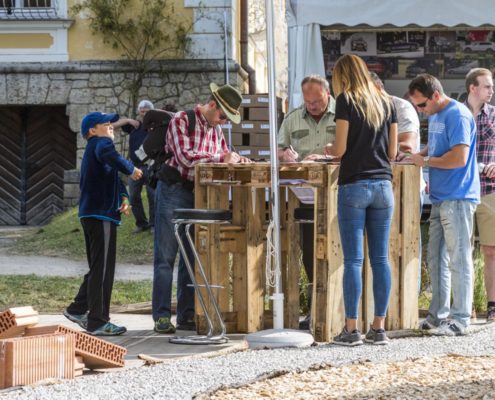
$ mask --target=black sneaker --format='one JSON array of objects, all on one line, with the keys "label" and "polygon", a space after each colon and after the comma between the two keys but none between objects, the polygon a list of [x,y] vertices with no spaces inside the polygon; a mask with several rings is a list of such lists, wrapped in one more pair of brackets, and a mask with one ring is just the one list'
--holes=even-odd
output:
[{"label": "black sneaker", "polygon": [[169,317],[160,317],[156,322],[155,320],[154,330],[155,332],[163,334],[170,334],[175,333],[175,328],[173,324],[171,322]]},{"label": "black sneaker", "polygon": [[491,306],[487,308],[486,319],[486,323],[490,323],[495,322],[495,306]]},{"label": "black sneaker", "polygon": [[194,319],[189,319],[183,322],[178,322],[177,325],[177,330],[196,331],[196,325]]},{"label": "black sneaker", "polygon": [[365,342],[374,344],[375,345],[386,345],[388,344],[389,340],[384,329],[380,329],[374,330],[371,325],[370,328],[365,337]]},{"label": "black sneaker", "polygon": [[310,325],[311,321],[310,315],[307,315],[303,320],[299,321],[299,330],[308,330],[310,329]]},{"label": "black sneaker", "polygon": [[361,338],[361,332],[358,330],[353,330],[353,331],[349,333],[345,327],[344,327],[342,331],[339,335],[335,336],[333,340],[333,343],[337,345],[348,346],[356,346],[364,344]]},{"label": "black sneaker", "polygon": [[426,319],[425,319],[421,325],[420,328],[421,330],[425,330],[429,331],[431,330],[435,330],[438,328],[430,322]]}]

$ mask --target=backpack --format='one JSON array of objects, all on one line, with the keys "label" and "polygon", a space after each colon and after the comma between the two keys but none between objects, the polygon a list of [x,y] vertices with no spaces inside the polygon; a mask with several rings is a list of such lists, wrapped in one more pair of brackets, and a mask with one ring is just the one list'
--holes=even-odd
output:
[{"label": "backpack", "polygon": [[[157,182],[160,178],[162,167],[165,161],[172,157],[172,152],[166,153],[165,150],[167,132],[169,124],[175,114],[171,112],[162,110],[150,110],[145,115],[143,119],[143,129],[148,133],[141,147],[136,152],[137,157],[144,162],[151,160],[148,171],[149,173],[149,185],[156,189]],[[188,136],[194,132],[196,124],[195,110],[186,110],[189,123],[188,130]]]}]

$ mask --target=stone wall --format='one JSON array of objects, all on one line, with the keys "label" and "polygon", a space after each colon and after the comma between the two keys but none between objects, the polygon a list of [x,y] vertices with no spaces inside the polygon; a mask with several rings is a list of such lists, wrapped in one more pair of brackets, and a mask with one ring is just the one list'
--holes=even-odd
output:
[{"label": "stone wall", "polygon": [[[77,148],[77,168],[79,168],[86,141],[79,135],[81,118],[90,111],[117,112],[122,116],[134,116],[129,92],[126,88],[126,82],[133,77],[132,67],[113,62],[70,62],[68,63],[8,63],[0,64],[0,105],[20,105],[25,106],[48,105],[65,105],[70,127],[78,137]],[[223,60],[180,60],[163,62],[154,64],[139,93],[139,99],[150,99],[157,108],[171,102],[179,109],[191,108],[196,103],[206,101],[210,93],[208,84],[213,81],[223,85],[225,78]],[[74,205],[78,197],[77,183],[78,170],[65,173],[65,204],[69,206]],[[244,71],[236,64],[232,62],[229,66],[231,84],[241,88],[246,77]],[[118,150],[125,153],[127,138],[121,136],[117,131],[115,142]]]}]

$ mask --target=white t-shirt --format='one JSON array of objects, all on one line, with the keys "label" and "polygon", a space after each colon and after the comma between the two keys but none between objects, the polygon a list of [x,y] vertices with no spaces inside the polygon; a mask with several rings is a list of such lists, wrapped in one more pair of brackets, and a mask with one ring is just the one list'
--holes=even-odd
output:
[{"label": "white t-shirt", "polygon": [[419,120],[418,115],[412,104],[408,101],[404,99],[394,96],[392,96],[393,103],[396,109],[398,124],[398,134],[406,132],[412,132],[416,133],[417,137],[417,145],[416,152],[420,152],[420,124]]},{"label": "white t-shirt", "polygon": [[[417,137],[417,142],[416,153],[420,151],[420,124],[417,112],[413,106],[410,102],[404,99],[392,95],[392,100],[394,105],[396,109],[398,125],[398,134],[406,132],[411,132],[416,133]],[[423,178],[422,168],[421,170],[420,191],[425,191],[426,183]]]}]

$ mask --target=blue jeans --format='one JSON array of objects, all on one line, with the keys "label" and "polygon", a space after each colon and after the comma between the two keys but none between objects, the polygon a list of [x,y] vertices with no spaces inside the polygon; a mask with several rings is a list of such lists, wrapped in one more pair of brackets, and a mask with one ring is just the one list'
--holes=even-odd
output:
[{"label": "blue jeans", "polygon": [[[429,310],[428,321],[436,325],[450,316],[459,322],[465,327],[469,327],[472,308],[472,301],[473,295],[472,291],[473,269],[471,238],[473,231],[473,215],[477,205],[465,200],[453,200],[432,204],[430,219],[428,253],[428,261],[432,291],[432,298]],[[453,298],[452,308],[450,305],[451,285]]]},{"label": "blue jeans", "polygon": [[[129,189],[129,199],[132,207],[131,209],[135,219],[137,227],[146,228],[154,225],[154,192],[153,188],[149,186],[149,173],[147,167],[140,167],[143,172],[143,177],[136,181],[129,179],[128,183]],[[143,186],[146,186],[149,208],[149,219],[146,218],[141,195]]]},{"label": "blue jeans", "polygon": [[365,228],[367,235],[370,261],[373,275],[373,290],[375,309],[375,316],[382,317],[386,315],[389,301],[391,286],[391,276],[388,255],[389,236],[394,204],[394,199],[391,181],[386,180],[362,180],[355,183],[338,186],[338,217],[340,234],[344,258],[344,276],[343,281],[345,313],[347,319],[358,319],[358,306],[362,291],[362,269],[364,257],[363,247]]},{"label": "blue jeans", "polygon": [[[152,316],[155,321],[162,317],[171,317],[172,280],[174,264],[178,251],[178,243],[175,236],[172,220],[173,211],[178,208],[194,208],[194,197],[193,192],[183,187],[181,183],[169,184],[159,180],[155,193],[155,223],[154,246],[154,268],[152,302]],[[192,284],[184,260],[181,254],[178,267],[177,294],[177,323],[179,324],[194,318],[194,288],[187,285]],[[194,257],[182,226],[181,236],[186,248],[188,258],[194,267]],[[190,232],[194,232],[192,226]]]}]

